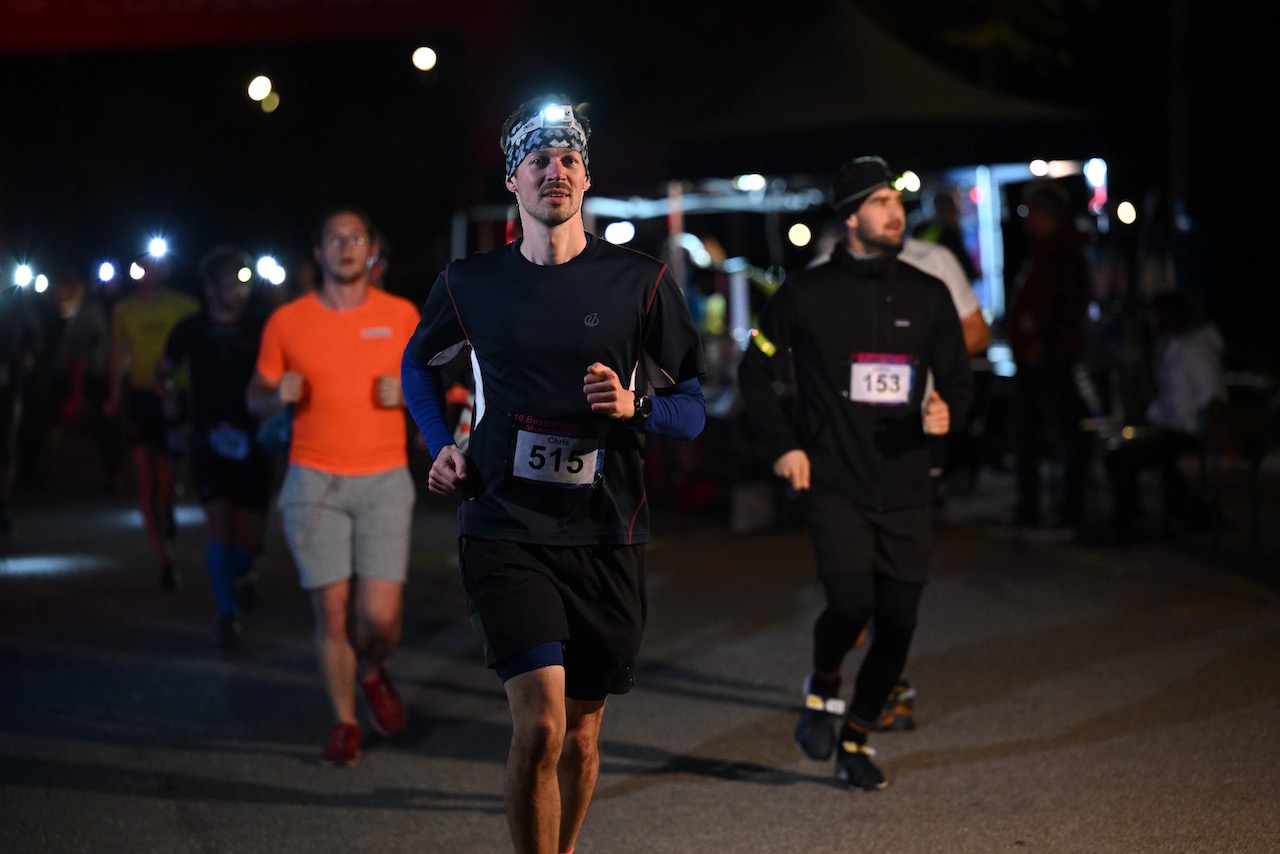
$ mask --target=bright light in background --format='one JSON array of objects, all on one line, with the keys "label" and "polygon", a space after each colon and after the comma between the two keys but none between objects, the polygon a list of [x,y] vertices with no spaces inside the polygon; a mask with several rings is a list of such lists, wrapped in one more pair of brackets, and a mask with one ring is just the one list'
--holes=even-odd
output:
[{"label": "bright light in background", "polygon": [[256,267],[259,276],[275,285],[279,285],[283,283],[285,279],[285,270],[273,257],[265,255],[259,258]]},{"label": "bright light in background", "polygon": [[809,227],[802,223],[796,223],[791,226],[788,231],[788,238],[792,245],[799,247],[803,247],[808,245],[812,238],[812,233]]},{"label": "bright light in background", "polygon": [[148,254],[157,259],[162,258],[168,251],[167,241],[162,237],[157,236],[152,238],[148,245]]},{"label": "bright light in background", "polygon": [[31,267],[26,264],[21,264],[16,267],[14,274],[14,283],[20,287],[26,287],[30,285],[34,278],[34,273]]},{"label": "bright light in background", "polygon": [[1087,161],[1083,168],[1083,173],[1090,186],[1095,187],[1105,186],[1107,178],[1107,165],[1104,159],[1094,158]]},{"label": "bright light in background", "polygon": [[263,112],[269,114],[274,112],[280,106],[280,97],[277,92],[273,91],[259,103]]},{"label": "bright light in background", "polygon": [[247,267],[241,267],[237,272],[237,280],[243,283],[248,282],[252,276],[252,271]]},{"label": "bright light in background", "polygon": [[634,224],[629,221],[621,221],[611,223],[607,225],[604,232],[604,236],[607,241],[616,245],[623,245],[628,243],[634,239],[636,231]]},{"label": "bright light in background", "polygon": [[765,189],[767,182],[764,176],[758,173],[750,173],[737,176],[733,179],[732,184],[735,189],[746,192],[759,191]]},{"label": "bright light in background", "polygon": [[922,184],[920,177],[910,169],[901,174],[894,184],[894,188],[903,192],[918,192]]},{"label": "bright light in background", "polygon": [[100,281],[105,282],[111,281],[115,278],[116,272],[114,265],[110,262],[102,262],[98,268],[98,277]]},{"label": "bright light in background", "polygon": [[43,274],[38,274],[35,279],[35,286],[34,288],[37,293],[43,293],[48,289],[49,281],[47,277]]},{"label": "bright light in background", "polygon": [[1132,202],[1125,200],[1118,204],[1116,210],[1116,216],[1119,221],[1126,225],[1132,225],[1137,220],[1137,211]]},{"label": "bright light in background", "polygon": [[1107,184],[1107,163],[1103,160],[1096,157],[1087,161],[1084,165],[1082,171],[1086,181],[1093,191],[1088,204],[1089,210],[1096,215],[1105,216],[1105,209],[1108,201]]},{"label": "bright light in background", "polygon": [[129,271],[130,278],[136,281],[144,278],[145,272],[141,265],[135,261],[131,263]]},{"label": "bright light in background", "polygon": [[1007,377],[1013,377],[1016,371],[1011,349],[1007,344],[999,343],[993,343],[988,350],[987,358],[993,364],[993,373],[998,376]]},{"label": "bright light in background", "polygon": [[[1028,169],[1037,178],[1060,178],[1081,173],[1083,170],[1079,162],[1071,160],[1057,160],[1053,161],[1035,160],[1028,163]],[[1097,159],[1092,162],[1095,173],[1100,167],[1103,176],[1101,180],[1105,184],[1105,162]]]},{"label": "bright light in background", "polygon": [[695,235],[687,232],[682,232],[676,238],[676,242],[689,253],[690,259],[696,266],[706,269],[712,265],[712,259],[702,240]]},{"label": "bright light in background", "polygon": [[436,51],[425,45],[414,50],[412,56],[413,65],[420,71],[430,71],[436,66],[438,57]]},{"label": "bright light in background", "polygon": [[272,93],[273,87],[272,81],[266,75],[261,75],[252,79],[249,84],[247,90],[248,95],[254,102],[261,102],[268,97]]}]

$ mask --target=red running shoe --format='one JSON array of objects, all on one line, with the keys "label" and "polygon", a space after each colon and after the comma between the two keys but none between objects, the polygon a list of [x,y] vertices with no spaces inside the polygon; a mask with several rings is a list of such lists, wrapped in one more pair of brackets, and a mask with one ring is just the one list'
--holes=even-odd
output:
[{"label": "red running shoe", "polygon": [[403,731],[406,727],[407,716],[405,708],[398,694],[383,669],[379,668],[360,682],[366,697],[371,721],[374,730],[385,737],[389,737]]},{"label": "red running shoe", "polygon": [[337,766],[353,766],[357,764],[360,758],[361,733],[358,725],[351,723],[338,723],[332,730],[323,755],[323,761],[327,764]]}]

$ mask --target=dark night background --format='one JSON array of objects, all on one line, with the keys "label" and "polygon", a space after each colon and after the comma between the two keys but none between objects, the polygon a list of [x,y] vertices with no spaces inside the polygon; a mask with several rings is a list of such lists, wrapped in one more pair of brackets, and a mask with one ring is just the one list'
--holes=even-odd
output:
[{"label": "dark night background", "polygon": [[[290,260],[306,253],[311,220],[331,201],[354,201],[368,207],[391,241],[390,288],[417,298],[449,257],[449,228],[455,212],[475,204],[505,202],[496,137],[501,119],[521,98],[555,88],[592,103],[594,193],[602,195],[659,194],[666,180],[730,175],[753,150],[728,140],[690,145],[680,133],[779,63],[821,63],[795,37],[826,2],[615,3],[599,8],[480,0],[462,9],[400,0],[245,0],[241,3],[0,0],[0,259],[7,279],[13,259],[34,258],[46,269],[67,258],[89,275],[98,258],[138,255],[150,230],[163,229],[174,246],[180,270],[215,242],[234,242]],[[1079,110],[1088,116],[1087,138],[1110,165],[1111,198],[1138,201],[1157,189],[1179,198],[1195,227],[1177,238],[1179,259],[1228,335],[1233,367],[1277,372],[1280,350],[1268,336],[1280,309],[1266,245],[1271,192],[1254,183],[1274,135],[1264,114],[1264,55],[1252,49],[1269,21],[1220,4],[1177,0],[1139,4],[1098,0],[860,0],[855,6],[908,47],[962,79],[995,92]],[[818,138],[796,133],[767,139],[771,167],[803,173],[817,167]],[[815,71],[811,91],[837,102],[891,84],[894,67],[869,80],[834,79]],[[958,136],[922,127],[910,147],[935,153],[938,166],[983,162],[954,147]],[[246,82],[260,72],[271,76],[283,101],[270,116],[245,97]],[[843,128],[849,157],[888,137],[870,127]],[[416,45],[429,44],[441,55],[437,70],[422,75],[407,60]]]}]

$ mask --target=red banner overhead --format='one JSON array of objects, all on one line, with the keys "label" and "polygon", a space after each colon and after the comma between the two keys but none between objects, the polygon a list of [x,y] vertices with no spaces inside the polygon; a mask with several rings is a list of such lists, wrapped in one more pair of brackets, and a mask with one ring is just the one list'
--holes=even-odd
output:
[{"label": "red banner overhead", "polygon": [[0,52],[84,51],[315,40],[439,31],[464,32],[491,24],[514,6],[512,0],[468,0],[464,3],[415,0],[0,0]]}]

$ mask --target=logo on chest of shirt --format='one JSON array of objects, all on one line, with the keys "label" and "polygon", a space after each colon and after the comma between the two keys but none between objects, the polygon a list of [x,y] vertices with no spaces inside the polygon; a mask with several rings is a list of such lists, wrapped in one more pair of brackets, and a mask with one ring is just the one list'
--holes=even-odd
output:
[{"label": "logo on chest of shirt", "polygon": [[583,322],[586,327],[594,327],[599,325],[600,319],[599,314],[594,312],[585,316]]},{"label": "logo on chest of shirt", "polygon": [[381,326],[379,327],[366,327],[361,329],[361,339],[372,339],[389,338],[392,333],[391,327]]}]

